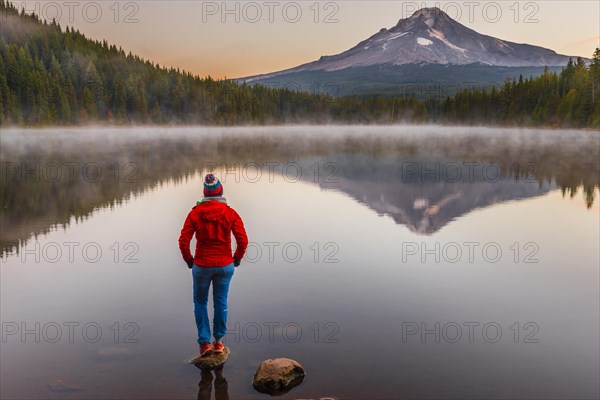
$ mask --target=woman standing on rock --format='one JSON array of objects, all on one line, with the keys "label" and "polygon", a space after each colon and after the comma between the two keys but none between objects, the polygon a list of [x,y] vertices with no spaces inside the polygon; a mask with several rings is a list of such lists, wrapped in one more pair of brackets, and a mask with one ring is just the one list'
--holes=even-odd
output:
[{"label": "woman standing on rock", "polygon": [[[226,327],[227,317],[227,299],[230,280],[234,273],[235,267],[239,266],[248,245],[248,241],[243,222],[237,212],[227,205],[227,201],[223,196],[223,187],[220,181],[212,174],[207,174],[204,181],[204,198],[191,210],[186,219],[179,238],[179,246],[182,255],[193,275],[194,308],[195,319],[198,331],[198,340],[201,356],[214,352],[222,352],[224,348],[223,339],[227,331]],[[212,281],[213,287],[213,300],[214,306],[213,329],[214,341],[211,348],[210,339],[211,335],[207,308],[209,288]],[[195,232],[197,242],[194,257],[190,251],[190,242]],[[234,236],[236,241],[236,252],[231,256],[231,232]]]}]

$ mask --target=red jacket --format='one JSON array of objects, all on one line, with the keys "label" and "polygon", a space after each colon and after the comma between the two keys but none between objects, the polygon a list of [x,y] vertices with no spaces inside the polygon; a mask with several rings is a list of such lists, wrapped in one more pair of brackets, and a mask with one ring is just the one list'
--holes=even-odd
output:
[{"label": "red jacket", "polygon": [[[179,238],[179,247],[184,260],[188,260],[192,258],[190,250],[190,242],[195,232],[196,236],[196,246],[194,260],[195,265],[203,267],[214,267],[230,265],[235,260],[241,260],[245,253],[248,243],[246,232],[242,220],[236,211],[227,205],[218,201],[211,200],[202,202],[191,210],[186,219]],[[233,233],[237,243],[235,253],[232,257],[231,240],[231,233]]]}]

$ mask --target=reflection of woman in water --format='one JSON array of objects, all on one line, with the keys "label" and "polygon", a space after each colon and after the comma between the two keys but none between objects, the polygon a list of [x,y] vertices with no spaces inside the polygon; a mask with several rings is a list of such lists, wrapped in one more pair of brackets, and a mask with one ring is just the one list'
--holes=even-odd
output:
[{"label": "reflection of woman in water", "polygon": [[[197,399],[200,400],[211,400],[213,376],[211,371],[207,369],[203,369],[201,375],[201,380],[198,385],[199,387]],[[229,400],[228,391],[228,384],[226,380],[223,376],[223,367],[215,370],[215,378],[214,382],[215,392],[215,400]]]}]

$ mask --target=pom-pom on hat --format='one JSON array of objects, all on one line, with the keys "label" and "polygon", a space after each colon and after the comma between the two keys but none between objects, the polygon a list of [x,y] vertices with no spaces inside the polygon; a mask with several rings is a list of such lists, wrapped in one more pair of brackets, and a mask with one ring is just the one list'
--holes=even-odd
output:
[{"label": "pom-pom on hat", "polygon": [[219,179],[215,177],[212,173],[206,175],[204,182],[204,188],[203,192],[205,197],[222,196],[223,192],[223,187]]}]

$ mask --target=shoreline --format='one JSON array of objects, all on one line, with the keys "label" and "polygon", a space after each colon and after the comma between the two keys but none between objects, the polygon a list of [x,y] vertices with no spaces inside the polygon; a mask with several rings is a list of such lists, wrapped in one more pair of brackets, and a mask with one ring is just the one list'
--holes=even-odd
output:
[{"label": "shoreline", "polygon": [[12,131],[39,130],[37,131],[63,129],[67,130],[86,129],[157,129],[161,128],[168,129],[233,129],[264,128],[268,129],[281,128],[305,128],[328,127],[336,128],[353,127],[378,128],[431,128],[470,129],[513,130],[562,131],[593,132],[600,133],[600,127],[596,128],[590,127],[567,127],[548,125],[523,125],[519,126],[509,125],[466,125],[456,124],[418,123],[411,122],[390,124],[330,123],[315,123],[305,122],[300,123],[260,124],[233,125],[219,124],[168,124],[101,124],[63,125],[18,125],[0,126],[3,132]]}]

